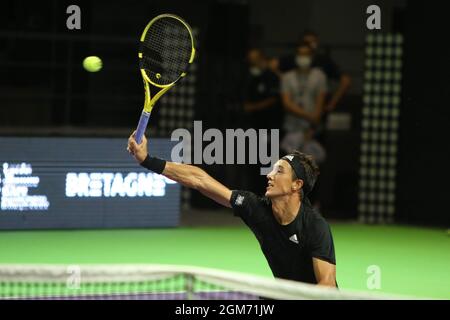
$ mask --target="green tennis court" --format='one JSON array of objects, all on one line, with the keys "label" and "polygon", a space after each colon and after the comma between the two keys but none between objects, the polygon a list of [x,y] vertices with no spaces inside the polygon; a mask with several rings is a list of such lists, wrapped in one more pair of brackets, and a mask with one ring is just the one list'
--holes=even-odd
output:
[{"label": "green tennis court", "polygon": [[[255,239],[245,226],[232,226],[228,227],[185,227],[174,229],[98,230],[43,231],[4,231],[0,233],[0,263],[40,263],[73,264],[102,263],[147,263],[189,265],[236,271],[271,277],[271,273]],[[368,267],[375,266],[379,267],[381,278],[381,288],[375,291],[422,297],[450,299],[450,238],[444,230],[438,229],[396,226],[372,226],[356,224],[336,223],[331,225],[335,240],[338,269],[338,282],[341,288],[369,291],[366,284],[369,278]]]}]

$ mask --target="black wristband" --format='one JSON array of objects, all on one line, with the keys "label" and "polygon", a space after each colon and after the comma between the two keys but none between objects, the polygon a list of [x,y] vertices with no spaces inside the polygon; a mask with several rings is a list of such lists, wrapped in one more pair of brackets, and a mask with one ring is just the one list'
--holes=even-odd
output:
[{"label": "black wristband", "polygon": [[150,157],[152,156],[148,155],[147,156],[143,162],[139,164],[143,167],[158,174],[161,174],[164,170],[166,163],[166,161],[155,157]]}]

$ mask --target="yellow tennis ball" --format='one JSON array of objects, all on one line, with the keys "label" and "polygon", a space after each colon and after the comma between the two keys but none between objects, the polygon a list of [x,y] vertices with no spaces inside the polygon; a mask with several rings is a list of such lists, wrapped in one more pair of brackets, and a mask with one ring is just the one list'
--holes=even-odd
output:
[{"label": "yellow tennis ball", "polygon": [[89,72],[96,72],[102,69],[102,61],[99,57],[95,56],[88,56],[90,57],[86,57],[83,61],[83,68]]}]

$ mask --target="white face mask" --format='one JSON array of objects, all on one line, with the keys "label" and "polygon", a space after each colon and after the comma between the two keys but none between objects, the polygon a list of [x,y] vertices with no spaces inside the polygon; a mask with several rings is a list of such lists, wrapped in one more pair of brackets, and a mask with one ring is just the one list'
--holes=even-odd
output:
[{"label": "white face mask", "polygon": [[258,76],[261,75],[262,71],[260,68],[256,67],[250,67],[249,70],[250,74],[254,76]]},{"label": "white face mask", "polygon": [[304,69],[309,68],[311,64],[312,60],[311,57],[303,56],[296,56],[296,63],[299,68]]}]

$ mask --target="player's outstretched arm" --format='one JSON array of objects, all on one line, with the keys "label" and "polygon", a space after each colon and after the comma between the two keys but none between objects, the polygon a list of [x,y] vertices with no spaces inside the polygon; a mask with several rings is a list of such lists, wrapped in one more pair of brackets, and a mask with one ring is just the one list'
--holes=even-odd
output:
[{"label": "player's outstretched arm", "polygon": [[178,182],[187,187],[189,187],[197,190],[206,196],[220,204],[226,207],[230,207],[231,190],[230,190],[222,184],[213,178],[203,170],[195,166],[171,162],[166,162],[166,165],[162,174],[168,178]]},{"label": "player's outstretched arm", "polygon": [[[159,168],[155,169],[168,178],[177,182],[187,187],[195,189],[211,199],[224,206],[230,207],[231,190],[226,187],[206,173],[205,171],[195,166],[171,162],[169,161],[163,161],[158,159],[153,165]],[[128,150],[135,158],[137,162],[141,164],[146,160],[148,155],[147,144],[147,140],[144,135],[142,142],[138,145],[134,137],[134,132],[128,140]]]}]

